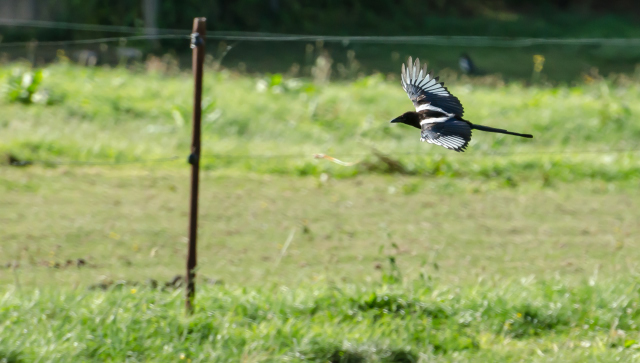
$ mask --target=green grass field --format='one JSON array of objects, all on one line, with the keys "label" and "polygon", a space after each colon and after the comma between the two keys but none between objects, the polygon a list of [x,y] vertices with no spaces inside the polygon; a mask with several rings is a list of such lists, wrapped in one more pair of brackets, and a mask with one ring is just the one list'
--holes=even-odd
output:
[{"label": "green grass field", "polygon": [[[526,87],[518,83],[488,86],[485,79],[452,79],[450,88],[463,102],[468,120],[536,135],[532,141],[476,132],[469,151],[459,154],[419,142],[418,131],[387,124],[390,119],[413,107],[397,82],[374,75],[351,83],[316,84],[308,80],[258,78],[208,70],[205,86],[197,313],[188,319],[183,315],[183,293],[169,282],[184,271],[187,225],[191,82],[188,74],[167,75],[139,70],[87,68],[58,64],[46,68],[41,89],[48,89],[51,104],[10,102],[7,86],[0,95],[0,152],[36,164],[23,168],[0,165],[0,361],[133,361],[251,362],[308,361],[331,362],[498,361],[634,361],[640,355],[638,261],[640,163],[637,142],[640,131],[638,98],[640,91],[632,79],[607,79],[572,87]],[[360,163],[348,168],[312,157],[317,152]],[[17,64],[0,67],[0,85],[10,84]]]}]

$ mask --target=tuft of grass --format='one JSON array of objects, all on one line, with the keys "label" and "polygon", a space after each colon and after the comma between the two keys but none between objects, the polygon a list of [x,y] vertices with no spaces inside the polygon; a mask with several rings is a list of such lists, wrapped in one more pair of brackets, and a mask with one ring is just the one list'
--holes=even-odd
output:
[{"label": "tuft of grass", "polygon": [[47,105],[51,105],[62,101],[62,96],[57,94],[52,94],[50,90],[42,88],[42,83],[46,73],[41,69],[30,70],[24,66],[14,68],[3,87],[3,92],[7,101],[14,103],[21,103],[27,105],[37,103]]}]

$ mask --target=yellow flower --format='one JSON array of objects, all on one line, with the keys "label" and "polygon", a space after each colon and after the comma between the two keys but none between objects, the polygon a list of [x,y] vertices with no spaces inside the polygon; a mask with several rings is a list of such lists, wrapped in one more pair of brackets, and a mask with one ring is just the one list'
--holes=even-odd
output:
[{"label": "yellow flower", "polygon": [[130,290],[131,294],[134,294],[138,291],[134,288],[133,288]]},{"label": "yellow flower", "polygon": [[186,357],[184,353],[181,353],[180,356],[180,360],[184,360]]},{"label": "yellow flower", "polygon": [[518,313],[516,314],[518,318],[521,318],[522,316],[522,314],[520,313]]},{"label": "yellow flower", "polygon": [[534,67],[534,71],[537,73],[541,72],[543,68],[545,60],[545,57],[542,55],[534,55],[533,57]]},{"label": "yellow flower", "polygon": [[594,78],[593,78],[590,76],[586,74],[583,74],[583,79],[586,84],[590,84],[594,82]]}]

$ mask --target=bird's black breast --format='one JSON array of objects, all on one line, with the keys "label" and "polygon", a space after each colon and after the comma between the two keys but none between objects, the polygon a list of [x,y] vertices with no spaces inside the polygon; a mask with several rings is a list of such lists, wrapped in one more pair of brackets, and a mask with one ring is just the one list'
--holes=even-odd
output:
[{"label": "bird's black breast", "polygon": [[445,117],[449,116],[449,115],[440,111],[428,109],[422,111],[420,111],[419,114],[421,120],[427,119],[430,118],[438,118]]}]

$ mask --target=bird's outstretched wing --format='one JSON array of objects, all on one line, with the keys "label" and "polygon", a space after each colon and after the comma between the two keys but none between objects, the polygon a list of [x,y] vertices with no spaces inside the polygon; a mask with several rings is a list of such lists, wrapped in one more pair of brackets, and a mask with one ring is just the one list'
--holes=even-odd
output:
[{"label": "bird's outstretched wing", "polygon": [[403,88],[413,102],[417,111],[425,110],[428,106],[438,108],[445,112],[459,116],[463,115],[464,110],[459,100],[448,91],[443,82],[438,82],[438,77],[433,78],[431,74],[427,74],[426,65],[421,69],[419,59],[417,58],[413,64],[410,56],[406,68],[404,64],[402,66],[402,84]]},{"label": "bird's outstretched wing", "polygon": [[471,138],[471,127],[468,122],[457,120],[449,120],[444,122],[430,123],[426,123],[422,125],[421,139],[430,143],[439,145],[458,152],[463,152],[466,148]]}]

